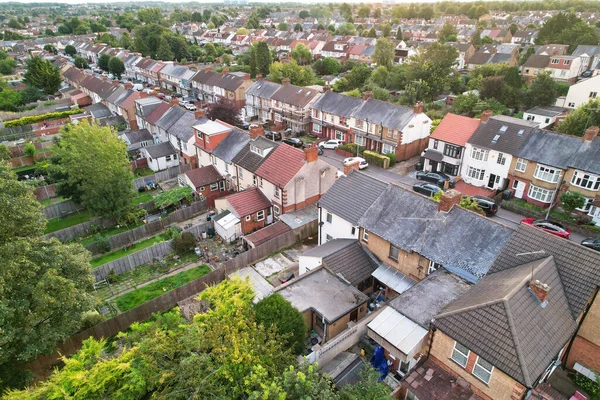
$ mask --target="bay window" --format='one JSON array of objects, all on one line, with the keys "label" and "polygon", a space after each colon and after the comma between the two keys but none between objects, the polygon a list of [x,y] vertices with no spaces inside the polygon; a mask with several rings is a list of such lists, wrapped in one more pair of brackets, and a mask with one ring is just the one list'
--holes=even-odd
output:
[{"label": "bay window", "polygon": [[535,170],[534,177],[541,180],[552,183],[558,182],[560,175],[561,170],[555,168],[546,166],[538,163]]},{"label": "bay window", "polygon": [[485,175],[485,170],[483,169],[476,168],[469,166],[467,175],[472,178],[475,179],[479,180],[483,180]]},{"label": "bay window", "polygon": [[582,188],[596,191],[600,189],[600,176],[587,173],[582,171],[576,170],[573,175],[571,182],[574,185]]},{"label": "bay window", "polygon": [[552,198],[554,191],[535,186],[536,185],[530,185],[528,193],[528,198],[536,200],[545,203],[550,203],[552,200]]}]

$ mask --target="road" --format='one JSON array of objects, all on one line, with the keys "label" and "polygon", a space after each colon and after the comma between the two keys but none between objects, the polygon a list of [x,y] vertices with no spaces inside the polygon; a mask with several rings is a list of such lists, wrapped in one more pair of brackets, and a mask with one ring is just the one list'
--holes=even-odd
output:
[{"label": "road", "polygon": [[[409,176],[402,176],[397,173],[374,166],[370,166],[361,172],[367,175],[385,182],[394,183],[400,186],[408,189],[412,189],[413,184],[419,182],[418,180]],[[497,214],[490,218],[497,222],[513,228],[517,228],[521,220],[526,217],[502,208],[499,208]],[[328,162],[343,172],[343,160],[345,157],[337,153],[333,150],[324,150],[324,154],[321,157]],[[577,232],[572,232],[569,240],[579,243],[587,237]]]}]

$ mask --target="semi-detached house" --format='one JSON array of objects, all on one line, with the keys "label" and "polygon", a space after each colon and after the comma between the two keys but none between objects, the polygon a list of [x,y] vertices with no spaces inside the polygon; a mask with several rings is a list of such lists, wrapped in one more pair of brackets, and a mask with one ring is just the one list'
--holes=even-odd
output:
[{"label": "semi-detached house", "polygon": [[191,96],[191,81],[197,71],[192,70],[185,66],[178,65],[170,62],[160,69],[159,76],[160,86],[165,89],[176,92],[185,97]]},{"label": "semi-detached house", "polygon": [[249,74],[238,72],[230,73],[226,67],[221,74],[211,70],[209,66],[202,71],[198,71],[192,79],[191,82],[192,91],[197,99],[207,104],[215,103],[221,99],[227,100],[231,102],[241,109],[244,109],[246,89],[252,85]]}]

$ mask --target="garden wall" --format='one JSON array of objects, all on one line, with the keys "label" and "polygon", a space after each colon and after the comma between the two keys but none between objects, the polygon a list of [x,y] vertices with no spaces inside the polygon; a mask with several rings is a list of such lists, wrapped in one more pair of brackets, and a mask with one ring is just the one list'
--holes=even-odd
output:
[{"label": "garden wall", "polygon": [[146,182],[151,181],[155,183],[160,182],[174,178],[176,178],[179,174],[192,169],[191,164],[183,164],[178,166],[172,167],[163,171],[158,172],[152,175],[147,176],[139,178],[134,181],[134,188],[135,190],[146,185]]},{"label": "garden wall", "polygon": [[75,203],[71,200],[66,200],[61,202],[60,202],[44,207],[43,212],[45,216],[48,220],[64,216],[84,209],[83,205]]}]

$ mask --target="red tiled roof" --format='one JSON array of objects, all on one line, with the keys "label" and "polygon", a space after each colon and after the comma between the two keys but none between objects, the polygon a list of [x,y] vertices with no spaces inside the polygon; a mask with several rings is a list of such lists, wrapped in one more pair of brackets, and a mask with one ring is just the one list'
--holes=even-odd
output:
[{"label": "red tiled roof", "polygon": [[246,236],[245,239],[247,242],[251,243],[255,246],[258,246],[266,242],[271,239],[276,237],[292,229],[287,225],[281,221],[279,221]]},{"label": "red tiled roof", "polygon": [[120,104],[120,108],[121,108],[126,110],[134,106],[134,101],[140,98],[140,93],[136,91],[134,91]]},{"label": "red tiled roof", "polygon": [[283,143],[274,150],[257,170],[256,174],[279,187],[282,188],[295,176],[305,163],[305,156],[303,151],[292,146]]},{"label": "red tiled roof", "polygon": [[170,104],[164,102],[160,104],[148,115],[147,119],[146,117],[146,122],[154,125],[166,112],[166,111],[170,109]]},{"label": "red tiled roof", "polygon": [[268,199],[256,188],[251,188],[246,190],[236,193],[226,197],[227,200],[237,217],[241,218],[263,210],[267,209],[272,206]]},{"label": "red tiled roof", "polygon": [[216,170],[212,165],[208,166],[190,170],[185,172],[186,176],[189,178],[192,183],[196,188],[209,185],[223,180],[223,178],[217,170]]},{"label": "red tiled roof", "polygon": [[480,124],[480,120],[454,114],[448,113],[442,120],[441,122],[430,137],[436,139],[464,147],[467,140],[469,139]]}]

